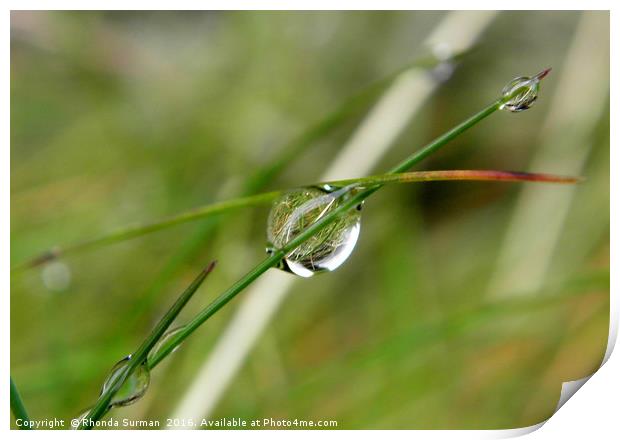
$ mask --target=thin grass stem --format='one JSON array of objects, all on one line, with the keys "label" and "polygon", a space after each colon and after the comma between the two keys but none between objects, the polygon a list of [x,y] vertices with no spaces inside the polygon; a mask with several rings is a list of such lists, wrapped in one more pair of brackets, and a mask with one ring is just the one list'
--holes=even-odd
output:
[{"label": "thin grass stem", "polygon": [[12,377],[10,379],[10,404],[11,410],[14,416],[16,421],[18,420],[22,421],[18,425],[20,429],[27,430],[31,430],[30,423],[30,418],[26,409],[23,401],[14,381]]},{"label": "thin grass stem", "polygon": [[110,402],[114,396],[122,386],[125,381],[138,366],[144,363],[149,353],[184,307],[215,266],[216,262],[214,261],[205,268],[179,297],[176,301],[158,323],[136,351],[132,354],[125,370],[120,374],[116,378],[105,392],[101,394],[94,406],[79,426],[80,429],[89,429],[93,427],[95,422],[101,418],[110,408]]},{"label": "thin grass stem", "polygon": [[55,247],[33,258],[11,268],[11,273],[15,273],[39,266],[60,257],[86,250],[123,241],[145,235],[156,231],[203,218],[218,215],[236,209],[268,203],[278,196],[281,192],[275,191],[215,203],[196,208],[168,218],[152,222],[129,225],[112,232],[93,239],[87,240],[63,247]]}]

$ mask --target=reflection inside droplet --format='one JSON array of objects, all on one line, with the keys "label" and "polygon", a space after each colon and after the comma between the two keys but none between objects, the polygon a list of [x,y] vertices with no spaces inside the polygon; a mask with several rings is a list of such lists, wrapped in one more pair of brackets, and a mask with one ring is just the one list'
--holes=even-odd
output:
[{"label": "reflection inside droplet", "polygon": [[500,109],[512,112],[519,112],[529,109],[537,99],[539,90],[540,77],[538,75],[533,77],[523,77],[515,78],[504,87],[502,91],[502,96],[505,98],[512,96],[509,100],[505,101],[500,107]]},{"label": "reflection inside droplet", "polygon": [[[115,395],[110,403],[110,406],[127,406],[137,401],[145,394],[150,382],[150,374],[146,362],[135,368],[133,372],[127,377],[124,383]],[[111,386],[118,376],[125,375],[131,355],[130,355],[117,363],[109,374],[104,383],[100,394],[104,394]]]},{"label": "reflection inside droplet", "polygon": [[[303,188],[291,191],[285,194],[273,204],[268,220],[267,237],[269,242],[267,252],[271,253],[273,249],[280,249],[301,232],[349,199],[355,190],[353,187],[336,188],[323,186]],[[309,277],[320,271],[333,271],[344,263],[352,253],[359,237],[361,214],[359,209],[351,209],[292,251],[287,254],[281,263],[280,268],[303,277]]]}]

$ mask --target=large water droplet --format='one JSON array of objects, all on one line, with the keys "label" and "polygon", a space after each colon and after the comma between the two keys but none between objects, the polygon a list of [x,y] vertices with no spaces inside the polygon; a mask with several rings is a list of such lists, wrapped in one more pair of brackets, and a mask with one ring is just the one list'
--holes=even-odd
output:
[{"label": "large water droplet", "polygon": [[[136,402],[145,394],[150,382],[150,374],[147,365],[144,363],[134,369],[130,376],[127,378],[122,386],[115,395],[110,403],[110,406],[126,406]],[[100,394],[105,393],[113,383],[115,379],[126,372],[131,354],[117,363],[112,369],[104,383]]]},{"label": "large water droplet", "polygon": [[[349,199],[355,190],[353,187],[335,188],[323,186],[302,188],[288,192],[275,201],[269,215],[267,231],[267,236],[269,243],[268,251],[281,248],[301,232]],[[279,268],[304,277],[309,277],[320,271],[333,271],[344,263],[351,254],[359,237],[361,214],[359,209],[351,209],[342,215],[319,232],[286,255]]]},{"label": "large water droplet", "polygon": [[[518,77],[509,82],[502,90],[502,95],[504,98],[513,97],[501,104],[500,109],[512,112],[519,112],[529,109],[534,103],[538,96],[540,80],[546,76],[551,69],[547,69],[531,77]],[[516,96],[512,96],[515,92]]]},{"label": "large water droplet", "polygon": [[[169,330],[162,336],[149,353],[147,357],[147,363],[149,363],[167,343],[173,337],[183,330],[184,330],[185,326],[182,326]],[[179,344],[170,352],[173,353],[179,348],[180,344]]]}]

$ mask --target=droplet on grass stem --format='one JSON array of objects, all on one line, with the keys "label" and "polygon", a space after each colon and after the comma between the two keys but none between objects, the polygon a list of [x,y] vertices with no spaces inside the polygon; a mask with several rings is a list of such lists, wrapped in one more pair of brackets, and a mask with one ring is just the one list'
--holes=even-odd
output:
[{"label": "droplet on grass stem", "polygon": [[[124,383],[114,396],[110,403],[110,407],[131,405],[141,398],[145,394],[150,382],[150,373],[146,363],[142,363],[134,369],[134,370],[126,379]],[[112,385],[116,378],[125,373],[132,355],[130,355],[120,361],[115,365],[103,384],[100,395],[103,395]]]},{"label": "droplet on grass stem", "polygon": [[[355,185],[339,188],[328,185],[317,187],[307,187],[288,192],[275,201],[269,215],[267,231],[268,244],[267,253],[281,248],[307,228],[346,201],[356,189]],[[318,272],[335,270],[343,264],[351,254],[357,242],[359,236],[361,217],[360,209],[350,209],[333,222],[296,248],[287,253],[280,265],[281,269],[303,277],[310,277]]]},{"label": "droplet on grass stem", "polygon": [[520,112],[529,109],[534,103],[538,96],[540,80],[547,76],[551,69],[549,68],[531,77],[518,77],[509,82],[502,90],[502,95],[504,98],[508,98],[500,107],[500,109],[512,112]]}]

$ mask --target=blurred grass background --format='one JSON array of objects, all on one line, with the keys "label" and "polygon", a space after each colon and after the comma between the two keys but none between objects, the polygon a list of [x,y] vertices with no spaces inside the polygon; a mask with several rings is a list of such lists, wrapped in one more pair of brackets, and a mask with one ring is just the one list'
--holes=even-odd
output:
[{"label": "blurred grass background", "polygon": [[[278,159],[285,144],[357,92],[426,53],[420,44],[445,12],[13,12],[11,18],[11,262],[16,263],[54,245],[88,238],[137,220],[151,220],[239,193],[248,175]],[[360,242],[350,260],[336,272],[298,282],[211,417],[334,419],[340,428],[512,428],[534,424],[552,415],[562,383],[594,372],[606,349],[609,311],[609,100],[586,135],[590,148],[582,173],[588,180],[576,189],[544,287],[527,294],[489,299],[488,287],[521,186],[490,183],[441,183],[389,186],[365,204]],[[239,212],[221,219],[187,225],[79,255],[11,279],[11,372],[33,417],[71,418],[94,402],[104,377],[114,363],[133,350],[182,289],[210,259],[221,263],[181,316],[190,317],[264,256],[267,207]],[[375,169],[383,170],[492,101],[510,78],[554,67],[534,108],[521,114],[496,114],[423,163],[419,169],[527,169],[531,159],[543,146],[544,118],[555,111],[549,104],[580,20],[580,12],[522,12],[502,12],[415,118]],[[240,297],[207,323],[173,357],[153,372],[151,389],[140,403],[112,412],[112,416],[165,420],[171,413],[238,304]],[[365,114],[363,107],[301,153],[266,188],[285,188],[317,180]],[[608,36],[591,50],[608,50]],[[608,26],[607,12],[598,16]]]}]

